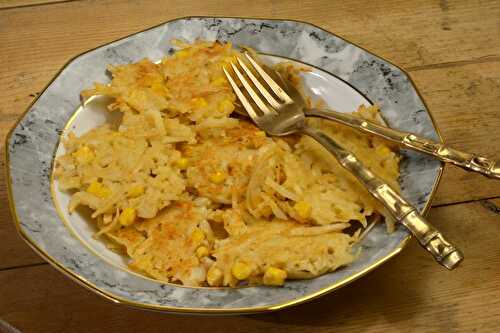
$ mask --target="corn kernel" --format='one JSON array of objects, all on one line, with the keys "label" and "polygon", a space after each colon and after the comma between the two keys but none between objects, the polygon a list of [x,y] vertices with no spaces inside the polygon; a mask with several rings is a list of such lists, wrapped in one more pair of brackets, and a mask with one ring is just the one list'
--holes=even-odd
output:
[{"label": "corn kernel", "polygon": [[176,166],[180,169],[186,169],[188,167],[189,163],[188,159],[184,158],[180,158],[175,162]]},{"label": "corn kernel", "polygon": [[202,97],[196,97],[191,100],[192,105],[197,108],[203,108],[207,106],[208,106],[208,104],[206,100]]},{"label": "corn kernel", "polygon": [[218,268],[214,266],[213,266],[208,270],[206,279],[208,284],[211,286],[219,286],[222,284],[223,276],[223,272]]},{"label": "corn kernel", "polygon": [[232,267],[231,271],[234,277],[239,280],[243,280],[248,278],[252,272],[252,270],[251,266],[245,263],[241,262],[236,262]]},{"label": "corn kernel", "polygon": [[129,226],[130,225],[135,221],[136,217],[136,212],[135,208],[127,207],[122,212],[119,217],[119,221],[121,225],[125,226]]},{"label": "corn kernel", "polygon": [[212,80],[212,84],[218,86],[228,85],[226,84],[228,83],[227,79],[221,76],[219,77],[218,77]]},{"label": "corn kernel", "polygon": [[196,249],[196,255],[198,258],[207,257],[209,255],[209,251],[207,247],[203,246],[200,246],[200,247]]},{"label": "corn kernel", "polygon": [[191,53],[189,49],[184,49],[177,51],[175,54],[176,57],[181,59],[184,58],[188,57],[190,54]]},{"label": "corn kernel", "polygon": [[225,181],[226,177],[226,175],[222,172],[218,171],[209,176],[209,180],[213,183],[217,184],[221,184]]},{"label": "corn kernel", "polygon": [[90,162],[95,158],[95,154],[94,153],[89,147],[84,145],[80,147],[77,151],[73,152],[72,156],[77,160],[77,162],[84,164]]},{"label": "corn kernel", "polygon": [[257,131],[255,134],[255,136],[260,137],[266,137],[266,132],[264,131]]},{"label": "corn kernel", "polygon": [[163,96],[166,96],[168,92],[167,88],[161,83],[160,82],[156,82],[151,85],[151,89],[155,92]]},{"label": "corn kernel", "polygon": [[128,189],[127,194],[127,196],[133,198],[141,196],[145,191],[144,187],[141,185],[137,185]]},{"label": "corn kernel", "polygon": [[382,156],[386,156],[390,154],[391,152],[391,151],[388,147],[381,145],[379,145],[376,149],[377,153]]},{"label": "corn kernel", "polygon": [[100,198],[105,198],[111,195],[111,190],[107,187],[104,185],[100,183],[95,181],[90,184],[86,191]]},{"label": "corn kernel", "polygon": [[219,103],[218,108],[219,112],[224,113],[231,113],[234,109],[235,108],[233,103],[229,100],[225,99]]},{"label": "corn kernel", "polygon": [[301,219],[308,219],[311,215],[311,213],[312,209],[310,204],[304,201],[299,201],[294,205],[294,209]]},{"label": "corn kernel", "polygon": [[205,239],[205,234],[198,228],[196,228],[191,235],[191,239],[196,243],[199,243]]},{"label": "corn kernel", "polygon": [[270,267],[266,269],[266,270],[263,277],[263,283],[267,285],[278,286],[279,286],[283,285],[285,280],[287,276],[287,272],[284,270],[278,268],[272,267]]}]

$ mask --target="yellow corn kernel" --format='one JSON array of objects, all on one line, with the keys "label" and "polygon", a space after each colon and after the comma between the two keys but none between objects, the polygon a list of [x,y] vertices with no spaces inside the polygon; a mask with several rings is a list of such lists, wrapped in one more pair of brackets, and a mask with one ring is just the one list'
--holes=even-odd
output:
[{"label": "yellow corn kernel", "polygon": [[151,89],[155,92],[163,96],[166,96],[168,92],[167,88],[161,83],[160,82],[156,82],[151,85]]},{"label": "yellow corn kernel", "polygon": [[83,145],[76,151],[72,153],[72,155],[77,161],[78,162],[83,164],[91,162],[95,157],[95,155],[93,151],[88,146],[84,145]]},{"label": "yellow corn kernel", "polygon": [[208,284],[211,286],[219,286],[222,284],[223,276],[223,272],[218,268],[214,266],[213,266],[208,270],[206,279]]},{"label": "yellow corn kernel", "polygon": [[144,194],[145,190],[143,186],[141,185],[136,185],[128,189],[127,194],[127,196],[133,198],[138,197]]},{"label": "yellow corn kernel", "polygon": [[107,187],[101,183],[100,183],[96,181],[90,184],[86,191],[91,194],[93,194],[98,197],[101,198],[105,198],[111,195],[111,190]]},{"label": "yellow corn kernel", "polygon": [[266,269],[266,270],[263,277],[263,283],[266,285],[279,286],[283,285],[285,280],[287,276],[287,272],[284,270],[278,268],[272,267],[270,267]]},{"label": "yellow corn kernel", "polygon": [[241,262],[236,262],[232,267],[231,271],[234,277],[239,280],[243,280],[248,278],[252,272],[252,270],[251,266],[245,263]]},{"label": "yellow corn kernel", "polygon": [[383,145],[379,145],[376,149],[376,151],[379,155],[384,156],[386,156],[390,154],[391,152],[391,150],[387,147]]},{"label": "yellow corn kernel", "polygon": [[299,201],[294,205],[294,209],[301,219],[308,219],[311,215],[311,213],[312,209],[310,204],[304,201]]},{"label": "yellow corn kernel", "polygon": [[213,79],[211,83],[214,85],[219,86],[227,85],[228,83],[227,79],[221,76],[214,79]]},{"label": "yellow corn kernel", "polygon": [[184,58],[188,57],[190,54],[191,53],[189,49],[184,49],[177,51],[175,54],[176,57],[181,59]]},{"label": "yellow corn kernel", "polygon": [[266,132],[264,131],[257,131],[255,134],[255,136],[260,137],[266,137]]},{"label": "yellow corn kernel", "polygon": [[192,105],[197,108],[203,108],[207,106],[208,106],[208,104],[206,100],[202,97],[196,97],[191,100]]},{"label": "yellow corn kernel", "polygon": [[119,221],[121,225],[125,226],[129,226],[130,225],[135,221],[136,217],[136,212],[135,208],[127,207],[121,213],[119,217]]},{"label": "yellow corn kernel", "polygon": [[209,251],[207,247],[203,246],[200,246],[200,247],[196,249],[196,255],[198,258],[207,257],[209,255]]},{"label": "yellow corn kernel", "polygon": [[213,183],[217,184],[221,184],[225,181],[226,177],[226,175],[222,172],[218,171],[209,176],[209,180]]},{"label": "yellow corn kernel", "polygon": [[191,236],[191,240],[192,238],[193,242],[197,244],[201,242],[205,239],[205,235],[201,229],[197,228],[192,232]]},{"label": "yellow corn kernel", "polygon": [[233,103],[229,100],[225,99],[218,104],[218,111],[222,113],[231,113],[234,109],[235,108]]},{"label": "yellow corn kernel", "polygon": [[188,159],[184,158],[180,158],[175,162],[176,166],[180,169],[186,169],[188,167],[189,163]]}]

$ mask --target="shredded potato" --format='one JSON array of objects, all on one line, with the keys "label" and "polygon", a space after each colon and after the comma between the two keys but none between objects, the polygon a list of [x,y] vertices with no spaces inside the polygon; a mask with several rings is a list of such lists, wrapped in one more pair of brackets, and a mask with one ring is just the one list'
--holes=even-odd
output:
[{"label": "shredded potato", "polygon": [[[118,125],[106,124],[77,137],[70,133],[63,142],[66,153],[56,159],[55,174],[60,188],[73,194],[68,208],[71,213],[87,206],[92,212],[92,218],[98,229],[95,237],[102,237],[112,249],[122,252],[130,258],[129,264],[132,269],[159,280],[191,286],[236,286],[243,283],[281,285],[285,279],[310,278],[332,271],[353,261],[357,257],[351,249],[362,230],[350,234],[344,231],[351,226],[364,228],[372,218],[384,214],[382,207],[327,151],[308,137],[282,138],[268,137],[247,119],[230,116],[240,107],[221,70],[240,53],[229,44],[201,41],[191,44],[175,41],[179,50],[156,64],[147,59],[131,64],[108,67],[113,78],[110,84],[96,83],[93,88],[82,92],[83,99],[102,94],[114,99],[107,109],[123,114]],[[310,125],[320,128],[358,156],[370,169],[394,187],[398,189],[399,157],[386,143],[343,126],[322,120],[309,119]],[[276,67],[291,84],[300,85],[300,69],[287,64],[280,64]],[[361,106],[357,111],[358,115],[377,122],[378,108]],[[392,221],[386,217],[388,228],[392,228]]]}]

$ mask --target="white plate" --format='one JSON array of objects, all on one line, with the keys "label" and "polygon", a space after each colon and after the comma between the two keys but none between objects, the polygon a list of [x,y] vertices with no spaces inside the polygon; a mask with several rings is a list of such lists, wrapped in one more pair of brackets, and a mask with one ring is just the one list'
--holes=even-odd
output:
[{"label": "white plate", "polygon": [[[79,214],[67,215],[68,195],[59,191],[56,184],[51,183],[51,174],[54,155],[63,153],[58,141],[64,128],[70,126],[78,135],[102,123],[109,114],[93,101],[86,110],[77,113],[80,91],[91,86],[94,81],[103,82],[107,80],[105,69],[107,65],[134,62],[142,58],[159,59],[173,50],[169,40],[179,38],[191,42],[197,39],[231,41],[236,45],[247,45],[260,52],[276,55],[268,60],[276,61],[280,56],[295,59],[318,67],[305,76],[305,85],[338,111],[351,112],[360,104],[377,103],[381,105],[384,118],[390,126],[440,140],[429,113],[407,75],[400,69],[378,57],[328,32],[306,23],[292,21],[203,17],[178,19],[84,53],[70,61],[53,80],[10,132],[6,143],[9,193],[16,224],[22,237],[49,262],[66,274],[97,293],[116,302],[143,308],[172,312],[245,313],[275,310],[308,300],[345,285],[380,265],[400,251],[410,237],[403,227],[388,235],[382,225],[373,229],[360,245],[363,249],[361,257],[350,266],[314,279],[287,282],[284,287],[276,288],[262,286],[242,288],[191,288],[158,282],[131,272],[126,268],[125,259],[106,249],[102,243],[93,239],[91,226]],[[406,158],[402,164],[400,182],[404,196],[422,211],[428,206],[442,171],[441,163],[415,153],[403,152]]]}]

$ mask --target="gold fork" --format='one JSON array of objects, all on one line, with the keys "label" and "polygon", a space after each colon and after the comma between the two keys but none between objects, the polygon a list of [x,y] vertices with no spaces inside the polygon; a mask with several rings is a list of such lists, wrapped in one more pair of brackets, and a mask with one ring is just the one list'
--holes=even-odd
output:
[{"label": "gold fork", "polygon": [[468,171],[477,172],[487,177],[495,179],[500,179],[500,163],[496,161],[474,154],[460,151],[444,144],[420,137],[414,134],[383,126],[363,119],[354,115],[338,112],[331,110],[309,109],[305,111],[307,116],[324,118],[335,121],[365,132],[373,134],[394,142],[406,148],[421,152],[447,163],[451,163]]},{"label": "gold fork", "polygon": [[[425,220],[418,211],[385,182],[374,174],[362,164],[354,154],[340,146],[335,140],[318,130],[307,125],[302,107],[305,103],[301,95],[292,91],[293,99],[248,53],[244,53],[249,66],[239,56],[236,63],[231,63],[231,67],[237,77],[234,77],[227,68],[223,69],[235,93],[248,114],[259,128],[274,136],[283,136],[295,133],[300,133],[308,135],[324,146],[338,161],[342,166],[353,174],[368,190],[373,196],[381,202],[396,221],[404,225],[433,256],[439,263],[449,269],[455,268],[463,259],[463,254],[445,239],[442,234]],[[254,104],[250,102],[238,85],[236,79],[240,82]],[[253,72],[249,67],[253,67]]]}]

